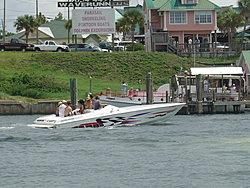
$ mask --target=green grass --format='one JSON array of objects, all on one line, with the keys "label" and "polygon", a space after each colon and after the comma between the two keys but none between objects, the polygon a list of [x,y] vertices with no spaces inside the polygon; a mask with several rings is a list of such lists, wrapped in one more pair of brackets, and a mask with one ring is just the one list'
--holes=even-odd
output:
[{"label": "green grass", "polygon": [[[102,53],[86,53],[72,52],[68,53],[42,52],[37,53],[35,52],[0,52],[0,92],[2,92],[0,99],[5,100],[9,98],[13,99],[13,93],[17,94],[17,98],[26,97],[30,101],[54,99],[70,99],[69,89],[71,78],[77,78],[78,94],[78,98],[84,98],[86,92],[89,92],[90,86],[90,75],[92,78],[92,93],[98,93],[105,88],[110,88],[113,90],[121,90],[121,82],[124,81],[128,83],[129,87],[138,88],[138,80],[141,80],[141,88],[145,90],[145,79],[150,71],[153,78],[154,88],[157,88],[163,84],[168,83],[171,76],[175,74],[184,74],[183,72],[193,66],[193,58],[182,58],[172,54],[156,52],[124,52]],[[231,57],[229,58],[216,58],[212,59],[204,58],[196,58],[196,61],[205,62],[235,62],[239,57]],[[35,99],[30,99],[32,95]],[[183,68],[181,72],[181,67]]]}]

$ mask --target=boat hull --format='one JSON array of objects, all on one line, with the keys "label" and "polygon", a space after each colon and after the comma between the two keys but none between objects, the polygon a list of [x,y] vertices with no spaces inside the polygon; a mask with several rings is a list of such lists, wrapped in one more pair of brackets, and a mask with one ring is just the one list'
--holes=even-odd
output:
[{"label": "boat hull", "polygon": [[57,117],[54,115],[40,117],[35,120],[33,124],[27,125],[36,128],[55,128],[59,129],[72,128],[89,128],[110,127],[123,126],[143,124],[148,123],[162,121],[166,120],[173,116],[183,107],[184,103],[166,103],[164,104],[140,105],[133,106],[121,108],[109,105],[104,108],[100,110],[96,110],[92,112],[84,114],[65,117]]}]

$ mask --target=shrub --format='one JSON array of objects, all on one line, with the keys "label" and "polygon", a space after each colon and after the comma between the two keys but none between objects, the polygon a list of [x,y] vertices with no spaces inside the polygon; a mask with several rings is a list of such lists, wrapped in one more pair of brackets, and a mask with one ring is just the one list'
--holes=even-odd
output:
[{"label": "shrub", "polygon": [[130,44],[128,45],[126,50],[129,51],[144,51],[144,45],[140,43],[133,43],[135,44]]}]

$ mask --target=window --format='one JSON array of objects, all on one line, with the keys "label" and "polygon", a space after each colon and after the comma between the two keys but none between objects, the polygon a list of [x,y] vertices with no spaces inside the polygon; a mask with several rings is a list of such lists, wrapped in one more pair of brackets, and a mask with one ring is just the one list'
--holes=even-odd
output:
[{"label": "window", "polygon": [[212,12],[210,11],[196,11],[195,14],[195,23],[202,23],[206,24],[210,23],[208,24],[212,23]]},{"label": "window", "polygon": [[181,24],[185,24],[186,22],[186,12],[182,11],[184,12],[170,12],[170,23]]},{"label": "window", "polygon": [[194,4],[194,0],[186,0],[186,4]]},{"label": "window", "polygon": [[181,0],[181,3],[184,4],[198,4],[198,0]]}]

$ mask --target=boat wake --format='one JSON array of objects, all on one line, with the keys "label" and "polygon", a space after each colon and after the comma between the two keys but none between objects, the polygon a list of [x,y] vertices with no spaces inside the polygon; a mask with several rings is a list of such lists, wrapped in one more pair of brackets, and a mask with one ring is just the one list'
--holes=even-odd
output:
[{"label": "boat wake", "polygon": [[12,129],[16,127],[14,127],[0,127],[0,129]]}]

